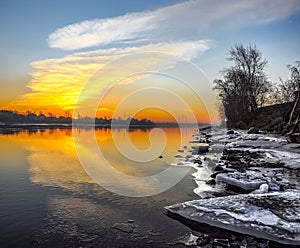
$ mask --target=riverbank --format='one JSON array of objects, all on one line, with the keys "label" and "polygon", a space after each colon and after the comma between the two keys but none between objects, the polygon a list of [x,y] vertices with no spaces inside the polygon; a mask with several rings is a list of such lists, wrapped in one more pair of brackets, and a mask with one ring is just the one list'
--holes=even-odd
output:
[{"label": "riverbank", "polygon": [[[195,191],[200,197],[200,199],[173,205],[166,207],[169,215],[188,225],[198,228],[204,224],[231,231],[231,235],[225,234],[222,241],[221,247],[238,247],[248,245],[254,247],[268,247],[294,245],[300,245],[300,192],[299,180],[300,176],[300,145],[288,143],[285,137],[273,134],[250,134],[241,130],[230,130],[214,128],[206,128],[195,134],[193,143],[197,144],[188,156],[182,157],[183,161],[178,164],[199,168],[199,173],[194,174],[198,187]],[[199,247],[211,247],[216,240],[199,234],[194,237],[193,246],[205,238],[206,243]],[[202,169],[205,168],[212,173],[203,177]],[[244,238],[237,239],[235,233],[245,234]],[[210,146],[206,151],[197,147]]]},{"label": "riverbank", "polygon": [[300,142],[300,132],[299,134],[300,126],[299,120],[300,112],[300,106],[299,102],[288,102],[286,103],[267,106],[259,108],[251,115],[251,120],[247,122],[240,121],[232,123],[228,122],[227,127],[247,130],[251,128],[255,128],[257,130],[261,130],[270,133],[276,133],[281,135],[286,136],[289,142],[298,143]]}]

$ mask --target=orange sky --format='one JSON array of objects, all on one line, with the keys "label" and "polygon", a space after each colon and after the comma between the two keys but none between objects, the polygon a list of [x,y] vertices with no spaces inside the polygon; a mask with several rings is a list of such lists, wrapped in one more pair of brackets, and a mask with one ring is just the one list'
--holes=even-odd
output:
[{"label": "orange sky", "polygon": [[[225,1],[167,1],[168,3],[161,1],[137,1],[133,4],[116,4],[110,1],[94,1],[88,4],[82,0],[70,7],[69,1],[61,1],[58,6],[50,1],[45,1],[41,4],[30,1],[1,1],[1,25],[0,108],[13,110],[52,113],[57,116],[65,115],[65,111],[75,111],[75,115],[92,115],[97,109],[100,116],[123,116],[134,111],[141,104],[149,105],[151,99],[154,104],[169,102],[170,98],[168,93],[151,95],[152,99],[146,94],[124,108],[124,106],[114,113],[116,108],[124,96],[124,92],[134,92],[121,86],[134,84],[137,90],[141,88],[139,84],[150,86],[155,84],[177,94],[188,105],[188,109],[179,101],[175,104],[166,105],[176,118],[186,115],[189,122],[194,112],[198,122],[218,122],[218,115],[216,107],[216,94],[212,92],[212,82],[199,74],[202,69],[213,79],[220,77],[219,71],[231,64],[226,59],[228,50],[234,43],[255,44],[269,62],[266,71],[271,82],[279,82],[279,77],[286,81],[290,76],[290,72],[285,66],[299,60],[299,20],[300,6],[298,0],[282,1],[256,0],[248,1],[234,1],[229,4]],[[111,62],[124,56],[137,53],[144,53],[144,57],[131,61],[126,60],[97,77],[98,82],[87,89],[77,102],[81,89],[95,72]],[[190,83],[193,89],[188,88],[183,89],[177,81],[173,79],[171,88],[167,79],[140,75],[131,76],[132,73],[142,71],[166,72],[180,78],[184,73],[184,80]],[[114,87],[114,92],[99,106],[95,106],[95,97],[99,97],[115,80],[122,80],[121,85]],[[137,116],[151,118],[157,121],[171,121],[169,117],[156,111],[141,112]],[[186,67],[190,61],[202,68],[194,71]],[[159,52],[162,56],[153,56],[148,52]],[[200,96],[200,100],[192,93],[194,90]],[[188,62],[183,64],[176,56]],[[166,59],[165,53],[173,56]],[[52,18],[46,18],[50,12]]]},{"label": "orange sky", "polygon": [[[28,110],[37,113],[41,111],[45,114],[52,113],[57,116],[64,116],[66,111],[74,112],[73,116],[80,116],[115,117],[127,118],[129,114],[138,118],[147,118],[157,122],[172,122],[176,119],[182,122],[194,122],[193,119],[199,122],[206,123],[218,121],[218,114],[215,108],[215,95],[209,97],[212,91],[211,86],[204,82],[202,87],[207,99],[203,99],[192,89],[178,79],[173,78],[173,74],[193,74],[193,72],[187,72],[186,65],[176,68],[175,56],[180,55],[186,51],[188,44],[182,47],[175,44],[168,47],[169,56],[162,53],[154,54],[144,54],[134,57],[125,57],[127,53],[135,52],[132,47],[125,54],[124,50],[107,52],[100,50],[94,54],[84,53],[77,53],[60,58],[37,61],[31,63],[32,69],[27,87],[29,91],[13,101],[0,103],[3,108],[24,112]],[[141,51],[152,51],[153,46]],[[163,68],[169,74],[160,74]],[[195,84],[201,85],[196,76]],[[159,47],[155,50],[166,49]],[[147,111],[141,111],[144,107]],[[146,71],[155,71],[150,73]]]}]

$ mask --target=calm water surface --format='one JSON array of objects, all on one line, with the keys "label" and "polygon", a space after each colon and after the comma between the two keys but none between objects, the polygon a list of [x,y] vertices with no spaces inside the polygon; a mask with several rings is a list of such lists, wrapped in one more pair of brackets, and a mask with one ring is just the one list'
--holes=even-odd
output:
[{"label": "calm water surface", "polygon": [[[184,201],[199,198],[192,192],[196,186],[191,176],[192,170],[176,185],[167,191],[154,196],[133,198],[117,195],[106,190],[97,184],[88,176],[78,160],[74,145],[72,133],[83,138],[88,137],[95,130],[78,129],[47,129],[31,131],[25,130],[21,131],[7,130],[0,135],[0,149],[1,153],[0,168],[0,247],[168,247],[168,243],[185,234],[190,229],[165,215],[164,206]],[[128,132],[124,129],[95,129],[98,144],[105,157],[119,172],[134,176],[142,176],[153,175],[166,169],[174,160],[177,150],[181,148],[181,138],[184,145],[188,145],[195,128],[184,129],[182,133],[176,128],[168,128],[163,130],[167,137],[166,147],[162,154],[163,158],[158,158],[146,163],[133,162],[127,159],[117,151],[112,138],[112,133],[122,143],[129,136],[133,144],[139,149],[144,150],[150,146],[149,131],[139,130]],[[154,138],[154,142],[160,142],[159,138]]]}]

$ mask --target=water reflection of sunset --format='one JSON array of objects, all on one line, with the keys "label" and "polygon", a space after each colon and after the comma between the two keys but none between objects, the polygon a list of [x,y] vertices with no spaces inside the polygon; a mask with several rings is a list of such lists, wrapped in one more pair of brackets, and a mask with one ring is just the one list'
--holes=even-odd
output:
[{"label": "water reflection of sunset", "polygon": [[[8,135],[0,135],[0,142],[8,143],[18,145],[30,152],[26,158],[29,164],[30,178],[32,182],[44,185],[49,185],[74,190],[77,184],[94,183],[92,179],[86,174],[79,161],[76,152],[73,141],[72,132],[86,140],[94,130],[76,129],[48,129],[43,131],[39,130],[35,132],[31,131],[23,131],[16,134]],[[134,145],[139,149],[146,149],[150,146],[149,139],[149,130],[136,130],[128,132],[124,129],[99,129],[95,130],[98,145],[105,157],[112,165],[117,170],[128,175],[135,176],[143,176],[155,174],[167,168],[173,161],[181,142],[181,136],[186,141],[191,135],[191,130],[187,129],[181,134],[179,129],[173,128],[163,129],[167,137],[166,147],[162,154],[162,159],[157,158],[148,163],[140,163],[128,160],[116,150],[112,136],[112,132],[121,142],[125,142],[125,138],[129,137]],[[158,137],[151,141],[155,142],[161,142]]]}]

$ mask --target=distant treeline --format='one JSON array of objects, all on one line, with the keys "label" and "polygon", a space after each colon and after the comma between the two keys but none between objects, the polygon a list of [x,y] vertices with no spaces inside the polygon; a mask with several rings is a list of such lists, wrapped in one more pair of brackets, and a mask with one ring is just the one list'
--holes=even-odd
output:
[{"label": "distant treeline", "polygon": [[56,117],[52,114],[47,116],[42,113],[38,114],[27,111],[26,114],[20,113],[16,111],[0,110],[0,126],[8,126],[14,124],[72,124],[72,122],[79,125],[84,124],[94,124],[104,126],[129,126],[127,125],[134,126],[140,126],[151,127],[156,126],[154,122],[145,118],[140,120],[133,118],[124,119],[126,120],[120,118],[116,119],[106,118],[93,118],[87,117],[72,119],[69,115]]}]

